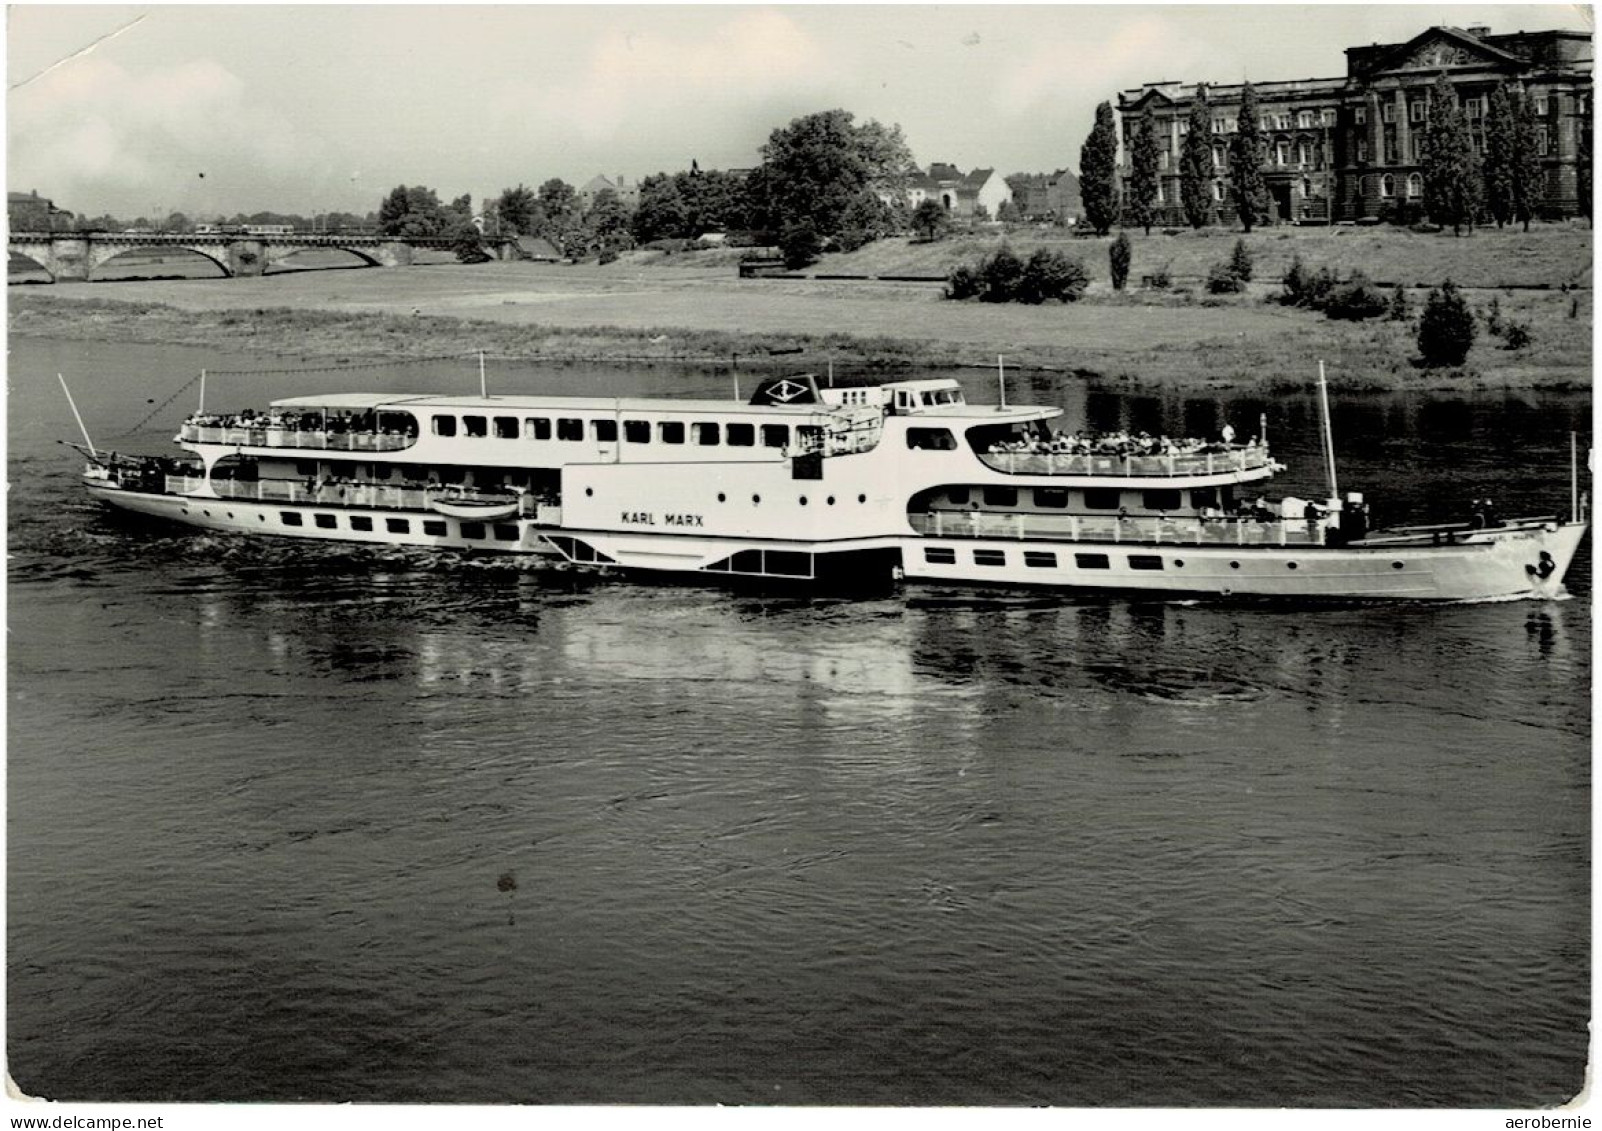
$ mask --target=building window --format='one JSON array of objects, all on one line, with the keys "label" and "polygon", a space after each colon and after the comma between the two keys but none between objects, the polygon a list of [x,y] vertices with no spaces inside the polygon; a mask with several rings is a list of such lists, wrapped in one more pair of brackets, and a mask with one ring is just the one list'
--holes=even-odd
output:
[{"label": "building window", "polygon": [[1221,134],[1225,132],[1226,126],[1226,119],[1220,118],[1213,118],[1211,124],[1211,132],[1214,134]]},{"label": "building window", "polygon": [[1365,163],[1368,159],[1368,149],[1367,142],[1363,140],[1359,140],[1356,145],[1356,158],[1359,163]]},{"label": "building window", "polygon": [[494,434],[496,438],[507,439],[517,439],[519,435],[519,421],[514,417],[497,416],[493,418]]},{"label": "building window", "polygon": [[551,422],[549,418],[539,417],[525,418],[525,436],[530,439],[543,440],[550,440],[552,433]]},{"label": "building window", "polygon": [[466,437],[481,438],[487,436],[487,417],[474,415],[467,415],[462,418]]},{"label": "building window", "polygon": [[1016,507],[1018,503],[1018,489],[1008,486],[985,486],[982,490],[982,497],[985,505],[989,507]]},{"label": "building window", "polygon": [[650,422],[645,420],[626,420],[624,424],[624,435],[626,442],[645,444],[651,441],[651,429]]},{"label": "building window", "polygon": [[1366,107],[1362,106],[1358,106],[1354,108],[1354,123],[1358,125],[1362,125],[1366,124]]},{"label": "building window", "polygon": [[947,548],[931,548],[924,549],[924,560],[930,564],[955,564],[956,559],[955,550]]},{"label": "building window", "polygon": [[349,520],[352,531],[366,532],[371,532],[373,528],[372,518],[365,516],[352,516]]},{"label": "building window", "polygon": [[1534,112],[1536,116],[1543,117],[1547,116],[1549,112],[1548,96],[1544,95],[1536,95],[1534,98]]},{"label": "building window", "polygon": [[1226,120],[1226,133],[1234,133],[1238,131],[1238,119],[1232,118]]},{"label": "building window", "polygon": [[783,449],[789,445],[789,426],[780,424],[762,424],[761,429],[761,439],[763,447]]},{"label": "building window", "polygon": [[1185,119],[1180,119],[1177,124],[1179,136],[1186,136],[1188,132],[1189,121]]},{"label": "building window", "polygon": [[1087,488],[1084,492],[1084,504],[1087,509],[1102,510],[1117,510],[1121,504],[1121,499],[1119,490],[1112,488]]},{"label": "building window", "polygon": [[1163,511],[1178,510],[1181,504],[1181,493],[1176,489],[1151,489],[1143,492],[1143,505],[1146,510]]},{"label": "building window", "polygon": [[1166,191],[1163,183],[1160,179],[1157,185],[1157,189],[1156,200],[1158,204],[1166,203]]},{"label": "building window", "polygon": [[1471,121],[1480,119],[1484,114],[1485,99],[1481,97],[1465,98],[1462,103],[1466,117]]},{"label": "building window", "polygon": [[1222,202],[1224,199],[1223,181],[1215,180],[1212,184],[1212,196],[1215,202]]},{"label": "building window", "polygon": [[582,418],[558,418],[556,424],[557,439],[562,441],[579,442],[583,440],[584,433],[583,422]]},{"label": "building window", "polygon": [[492,531],[496,541],[515,542],[519,540],[519,530],[515,524],[493,524]]},{"label": "building window", "polygon": [[1406,194],[1409,199],[1419,199],[1422,195],[1422,176],[1419,172],[1409,173],[1406,182]]},{"label": "building window", "polygon": [[1293,117],[1287,112],[1276,117],[1276,127],[1281,130],[1290,130]]},{"label": "building window", "polygon": [[432,419],[432,429],[434,435],[444,437],[452,437],[456,435],[456,420],[455,416],[435,415]]},{"label": "building window", "polygon": [[298,512],[288,511],[282,511],[280,514],[281,524],[288,526],[301,526],[303,522],[302,516]]},{"label": "building window", "polygon": [[1078,568],[1085,569],[1110,569],[1110,560],[1108,555],[1099,553],[1075,553],[1075,563]]},{"label": "building window", "polygon": [[1168,170],[1170,161],[1170,155],[1168,151],[1163,150],[1159,152],[1159,170]]},{"label": "building window", "polygon": [[1379,186],[1381,198],[1390,198],[1394,197],[1395,182],[1393,175],[1386,174],[1381,177]]},{"label": "building window", "polygon": [[973,551],[974,564],[982,566],[1002,567],[1006,565],[1005,552],[998,550],[990,550],[981,549]]},{"label": "building window", "polygon": [[1128,557],[1129,569],[1139,571],[1161,571],[1164,567],[1162,558],[1157,555],[1132,555]]},{"label": "building window", "polygon": [[1303,110],[1298,112],[1297,117],[1297,122],[1298,128],[1305,129],[1313,128],[1314,122],[1314,118],[1313,111],[1309,110]]},{"label": "building window", "polygon": [[1421,123],[1426,121],[1428,104],[1424,99],[1419,99],[1409,102],[1409,118],[1412,123]]},{"label": "building window", "polygon": [[658,432],[660,441],[665,444],[684,444],[684,425],[682,421],[661,421],[658,426]]},{"label": "building window", "polygon": [[1289,162],[1289,143],[1286,141],[1278,141],[1275,146],[1275,161],[1276,165],[1281,167],[1286,166]]},{"label": "building window", "polygon": [[1337,123],[1337,111],[1333,108],[1326,108],[1321,111],[1322,126],[1331,128],[1335,127]]},{"label": "building window", "polygon": [[1392,124],[1395,120],[1395,106],[1394,102],[1388,101],[1382,105],[1382,121],[1386,124]]},{"label": "building window", "polygon": [[447,524],[444,520],[425,520],[423,523],[423,532],[425,536],[442,537],[447,536],[448,533]]},{"label": "building window", "polygon": [[316,514],[314,517],[314,523],[318,528],[327,529],[337,529],[337,517],[332,514]]},{"label": "building window", "polygon": [[1066,489],[1037,487],[1033,489],[1033,502],[1037,508],[1066,509],[1068,502],[1068,495]]},{"label": "building window", "polygon": [[1213,165],[1215,169],[1222,169],[1226,167],[1226,151],[1223,146],[1213,147],[1212,154]]},{"label": "building window", "polygon": [[484,540],[486,536],[486,528],[483,523],[473,522],[462,522],[459,527],[461,538],[473,540]]},{"label": "building window", "polygon": [[729,446],[751,447],[755,446],[755,426],[749,423],[731,423],[726,426],[726,441]]},{"label": "building window", "polygon": [[1297,143],[1297,156],[1298,164],[1305,167],[1313,163],[1312,147],[1309,141],[1304,140]]}]

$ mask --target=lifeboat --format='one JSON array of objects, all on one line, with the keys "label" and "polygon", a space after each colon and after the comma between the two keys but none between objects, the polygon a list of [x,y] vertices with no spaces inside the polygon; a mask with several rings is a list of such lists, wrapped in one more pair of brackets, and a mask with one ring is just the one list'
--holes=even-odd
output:
[{"label": "lifeboat", "polygon": [[430,495],[427,504],[429,509],[444,516],[471,521],[495,521],[516,516],[521,508],[520,496],[509,494],[454,494],[450,495]]}]

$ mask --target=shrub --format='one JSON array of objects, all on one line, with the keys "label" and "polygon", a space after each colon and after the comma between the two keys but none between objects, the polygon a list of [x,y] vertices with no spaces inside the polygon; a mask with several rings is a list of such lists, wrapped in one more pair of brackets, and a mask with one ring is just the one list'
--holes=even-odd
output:
[{"label": "shrub", "polygon": [[1172,278],[1169,264],[1166,263],[1149,277],[1150,284],[1153,288],[1166,290],[1172,286]]},{"label": "shrub", "polygon": [[1239,280],[1243,283],[1251,281],[1253,273],[1253,263],[1251,255],[1242,238],[1238,239],[1234,245],[1228,265],[1230,269]]},{"label": "shrub", "polygon": [[1112,287],[1119,292],[1125,289],[1132,257],[1131,245],[1126,233],[1121,230],[1118,237],[1109,247],[1109,264]]},{"label": "shrub", "polygon": [[1386,313],[1390,304],[1381,291],[1376,287],[1360,272],[1356,272],[1347,281],[1334,285],[1328,292],[1324,300],[1324,313],[1331,319],[1358,321],[1376,317]]},{"label": "shrub", "polygon": [[1015,301],[1036,304],[1046,301],[1074,302],[1083,294],[1089,283],[1088,273],[1079,260],[1069,258],[1060,252],[1038,248],[1024,266],[1023,274],[1014,297]]},{"label": "shrub", "polygon": [[1077,300],[1088,286],[1089,276],[1082,263],[1058,252],[1041,249],[1034,252],[1026,263],[1008,248],[1004,247],[971,266],[962,264],[948,273],[944,297],[956,300],[975,298],[987,302],[1022,302],[1036,304],[1052,300],[1068,302]]},{"label": "shrub", "polygon": [[954,268],[949,272],[944,294],[947,299],[958,300],[967,300],[978,296],[981,289],[981,282],[979,274],[975,268],[967,265],[961,265]]},{"label": "shrub", "polygon": [[1326,267],[1312,272],[1297,255],[1282,281],[1284,290],[1281,300],[1284,304],[1323,310],[1329,295],[1337,283],[1335,275]]},{"label": "shrub", "polygon": [[1503,323],[1500,305],[1499,296],[1493,296],[1490,306],[1483,316],[1485,321],[1488,332],[1494,336],[1501,336],[1503,329]]},{"label": "shrub", "polygon": [[822,250],[822,243],[818,234],[809,223],[801,222],[787,225],[780,235],[779,246],[787,269],[796,270],[816,262]]},{"label": "shrub", "polygon": [[1405,290],[1399,283],[1395,288],[1389,306],[1389,318],[1393,321],[1406,321],[1409,312]]},{"label": "shrub", "polygon": [[1210,294],[1232,294],[1241,292],[1244,288],[1244,282],[1235,272],[1231,264],[1227,262],[1219,262],[1210,267],[1206,280],[1206,288]]},{"label": "shrub", "polygon": [[1004,246],[981,261],[978,269],[981,281],[980,301],[995,303],[1013,301],[1017,295],[1023,279],[1024,263],[1010,248]]},{"label": "shrub", "polygon": [[1504,324],[1503,339],[1507,350],[1519,350],[1525,348],[1531,344],[1532,338],[1528,324],[1510,320]]},{"label": "shrub", "polygon": [[1431,290],[1420,318],[1417,341],[1423,362],[1427,367],[1462,366],[1473,343],[1476,334],[1473,315],[1458,290],[1449,279],[1439,287]]}]

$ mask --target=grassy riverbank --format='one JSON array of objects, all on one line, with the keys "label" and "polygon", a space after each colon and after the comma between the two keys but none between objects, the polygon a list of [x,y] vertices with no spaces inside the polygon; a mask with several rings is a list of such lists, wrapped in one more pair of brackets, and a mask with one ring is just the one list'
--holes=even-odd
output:
[{"label": "grassy riverbank", "polygon": [[[1529,324],[1534,344],[1511,352],[1483,330],[1464,370],[1446,373],[1417,370],[1410,323],[1342,323],[1266,301],[1276,286],[1262,283],[1252,294],[1219,299],[1189,289],[1116,295],[1100,287],[1079,304],[1032,307],[947,302],[930,285],[736,279],[725,267],[661,270],[644,263],[573,267],[514,263],[381,270],[304,272],[256,279],[169,280],[11,288],[9,308],[11,333],[73,339],[170,343],[316,359],[442,356],[483,350],[497,356],[553,360],[686,362],[821,369],[831,361],[841,373],[909,367],[992,366],[1000,353],[1012,364],[1068,371],[1128,385],[1269,390],[1308,383],[1323,358],[1336,385],[1348,388],[1582,388],[1591,383],[1591,291],[1471,291],[1471,302],[1482,309],[1497,295],[1504,315]],[[1415,314],[1424,296],[1412,293]]]}]

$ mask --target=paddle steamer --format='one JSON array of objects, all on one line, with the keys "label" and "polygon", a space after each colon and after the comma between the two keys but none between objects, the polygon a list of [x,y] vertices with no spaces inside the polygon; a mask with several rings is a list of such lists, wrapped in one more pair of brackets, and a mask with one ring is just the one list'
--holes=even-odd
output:
[{"label": "paddle steamer", "polygon": [[856,388],[822,388],[813,376],[767,380],[748,403],[733,401],[534,396],[445,396],[348,393],[274,401],[265,413],[190,417],[175,439],[189,455],[176,461],[92,453],[83,478],[90,493],[114,507],[210,530],[527,555],[651,574],[849,581],[893,577],[952,585],[993,584],[1297,598],[1464,600],[1556,595],[1586,528],[1576,485],[1573,514],[1371,531],[1361,495],[1248,502],[1280,470],[1261,436],[1248,444],[1187,444],[1163,453],[1066,449],[1055,407],[969,404],[953,380],[909,380]]}]

